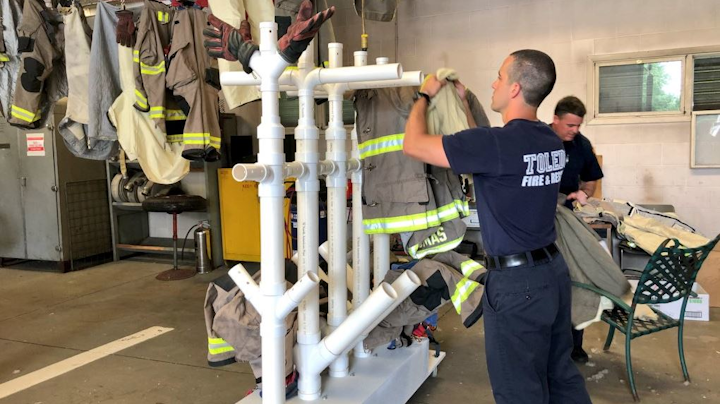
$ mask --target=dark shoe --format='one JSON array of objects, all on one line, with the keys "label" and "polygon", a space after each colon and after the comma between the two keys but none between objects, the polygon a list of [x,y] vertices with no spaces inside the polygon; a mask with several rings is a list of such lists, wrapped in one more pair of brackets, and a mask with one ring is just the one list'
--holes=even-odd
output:
[{"label": "dark shoe", "polygon": [[571,357],[573,361],[580,364],[584,364],[588,362],[589,361],[589,357],[582,347],[576,347],[578,346],[574,347],[572,353],[571,352]]}]

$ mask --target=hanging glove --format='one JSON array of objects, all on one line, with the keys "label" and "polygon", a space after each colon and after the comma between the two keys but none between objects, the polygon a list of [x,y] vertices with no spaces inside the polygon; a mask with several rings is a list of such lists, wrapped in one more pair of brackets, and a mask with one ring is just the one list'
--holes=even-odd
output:
[{"label": "hanging glove", "polygon": [[335,7],[333,6],[313,16],[312,14],[313,6],[310,0],[304,0],[301,5],[295,22],[288,28],[287,32],[278,42],[278,47],[281,55],[285,61],[291,64],[296,62],[302,53],[319,30],[322,24],[334,15]]},{"label": "hanging glove", "polygon": [[116,16],[118,17],[118,23],[116,29],[116,42],[126,47],[134,47],[134,35],[136,28],[133,19],[133,13],[128,10],[121,10],[116,12]]},{"label": "hanging glove", "polygon": [[204,29],[203,33],[205,37],[204,45],[209,55],[214,58],[221,58],[231,61],[239,61],[242,65],[245,72],[249,74],[252,70],[249,64],[252,54],[260,48],[252,42],[251,32],[249,22],[245,20],[241,22],[240,28],[236,29],[232,26],[224,22],[211,14],[208,18],[209,27]]}]

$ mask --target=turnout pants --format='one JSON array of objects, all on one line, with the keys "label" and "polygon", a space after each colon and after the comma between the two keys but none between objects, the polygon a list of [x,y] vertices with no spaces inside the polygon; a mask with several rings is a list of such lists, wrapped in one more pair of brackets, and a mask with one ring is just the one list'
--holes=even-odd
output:
[{"label": "turnout pants", "polygon": [[567,265],[559,252],[551,261],[533,266],[529,265],[511,268],[488,270],[483,298],[486,355],[489,374],[495,400],[499,404],[582,404],[591,403],[583,377],[571,358],[573,343],[571,331],[571,284]]}]

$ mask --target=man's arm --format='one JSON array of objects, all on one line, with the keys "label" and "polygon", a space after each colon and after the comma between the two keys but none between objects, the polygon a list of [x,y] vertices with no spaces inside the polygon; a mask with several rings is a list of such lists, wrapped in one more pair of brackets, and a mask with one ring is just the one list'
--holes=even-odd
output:
[{"label": "man's arm", "polygon": [[472,113],[467,96],[467,89],[458,79],[454,84],[458,92],[459,97],[462,101],[467,120],[468,122],[469,128],[473,128],[477,127],[477,124]]},{"label": "man's arm", "polygon": [[584,192],[585,192],[588,197],[592,197],[594,195],[597,185],[597,181],[589,181],[585,182],[581,182],[580,189]]},{"label": "man's arm", "polygon": [[582,182],[579,190],[568,195],[567,200],[577,200],[580,204],[582,206],[586,205],[588,198],[592,197],[595,191],[597,185],[597,181],[590,181],[586,182]]},{"label": "man's arm", "polygon": [[[404,154],[408,156],[429,164],[441,167],[449,168],[450,164],[445,153],[442,141],[442,135],[432,135],[427,133],[427,125],[426,118],[428,103],[424,96],[415,102],[408,119],[406,126],[403,147]],[[434,75],[428,75],[420,91],[431,97],[435,96],[443,84],[438,81]]]}]

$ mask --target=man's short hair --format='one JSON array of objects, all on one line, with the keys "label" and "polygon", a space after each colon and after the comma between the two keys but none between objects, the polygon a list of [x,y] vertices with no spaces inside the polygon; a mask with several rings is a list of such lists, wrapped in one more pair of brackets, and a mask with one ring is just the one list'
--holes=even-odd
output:
[{"label": "man's short hair", "polygon": [[553,89],[556,79],[556,71],[554,62],[548,55],[540,51],[527,49],[516,51],[510,55],[515,58],[509,70],[509,77],[512,82],[516,82],[520,84],[522,93],[527,104],[537,108]]},{"label": "man's short hair", "polygon": [[567,96],[560,100],[557,105],[554,112],[555,115],[560,118],[569,113],[577,116],[583,119],[586,114],[586,109],[582,101],[578,98],[574,96]]}]

